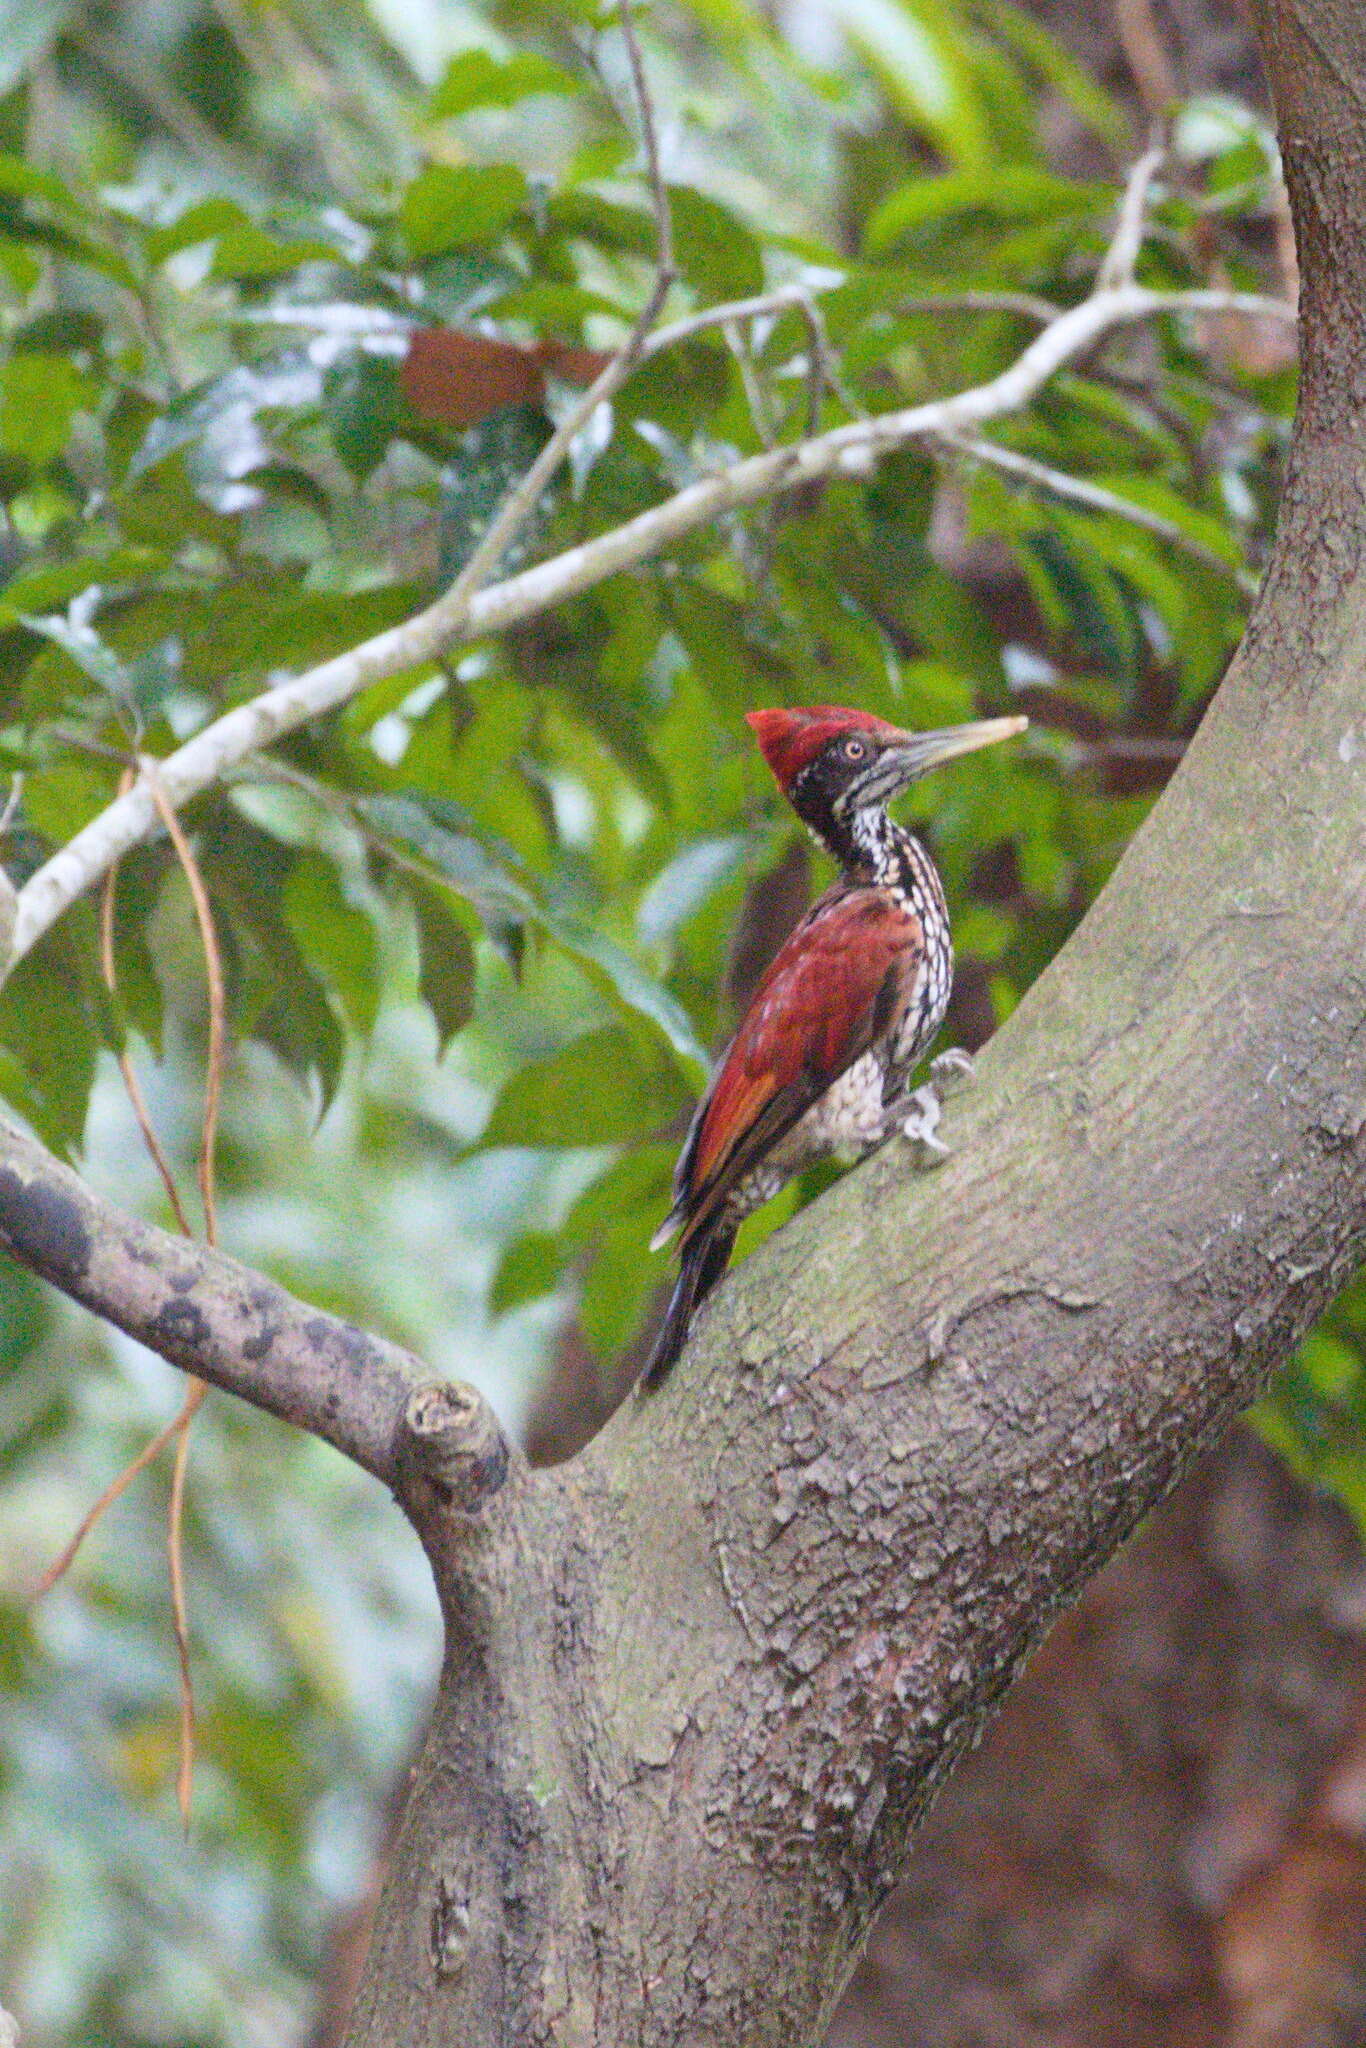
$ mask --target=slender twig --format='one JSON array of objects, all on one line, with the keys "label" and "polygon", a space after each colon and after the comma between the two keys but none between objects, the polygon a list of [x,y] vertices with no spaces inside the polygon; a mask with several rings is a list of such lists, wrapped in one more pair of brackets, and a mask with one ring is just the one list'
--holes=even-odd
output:
[{"label": "slender twig", "polygon": [[[283,304],[238,309],[231,317],[242,325],[292,326],[327,335],[381,344],[395,354],[401,353],[413,333],[425,324],[415,316],[367,305],[312,306]],[[636,362],[645,362],[706,330],[791,309],[799,311],[844,281],[842,274],[827,272],[811,279],[783,284],[761,293],[703,308],[651,330],[641,345]],[[1053,318],[1059,308],[1051,307],[1042,317]],[[928,306],[953,302],[926,300]]]},{"label": "slender twig", "polygon": [[[819,380],[831,389],[853,418],[867,418],[867,409],[845,385],[838,371],[835,356],[818,301],[812,292],[801,286],[796,305],[807,326],[813,355],[819,370]],[[809,431],[813,436],[819,425],[819,409],[811,417]]]},{"label": "slender twig", "polygon": [[[138,1076],[126,1048],[121,1048],[117,1056],[120,1073],[146,1149],[162,1182],[171,1210],[182,1233],[188,1237],[193,1234],[168,1160],[154,1128]],[[114,907],[118,870],[114,865],[106,875],[100,910],[100,950],[102,976],[112,996],[117,992],[114,947]]]},{"label": "slender twig", "polygon": [[[182,1428],[190,1395],[186,1396],[186,1401],[171,1420],[153,1437],[104,1490],[87,1511],[65,1547],[43,1573],[34,1590],[34,1600],[41,1598],[66,1574],[90,1532],[130,1485],[153,1461]],[[203,1383],[194,1380],[190,1394]]]},{"label": "slender twig", "polygon": [[663,176],[654,105],[634,24],[634,0],[619,0],[619,18],[626,49],[642,136],[642,143],[657,232],[657,270],[674,275],[675,267],[670,206]]},{"label": "slender twig", "polygon": [[793,283],[781,285],[760,294],[718,304],[681,317],[658,328],[643,345],[641,360],[648,360],[709,329],[728,326],[790,310],[798,310],[803,299],[809,302],[815,292],[833,288],[831,282],[807,285]]},{"label": "slender twig", "polygon": [[208,1390],[205,1381],[192,1375],[175,1427],[175,1445],[167,1523],[167,1552],[172,1604],[173,1630],[179,1673],[179,1757],[176,1790],[183,1825],[189,1830],[196,1742],[196,1722],[183,1559],[183,1522],[190,1425]]},{"label": "slender twig", "polygon": [[1164,118],[1178,95],[1173,65],[1158,28],[1151,0],[1113,0],[1113,15],[1120,43],[1144,105],[1153,118]]},{"label": "slender twig", "polygon": [[974,436],[942,436],[941,445],[955,453],[993,467],[1061,500],[1077,503],[1087,509],[1124,520],[1154,534],[1234,582],[1245,595],[1256,596],[1260,581],[1250,572],[1238,568],[1164,516],[1090,480],[1072,476],[1023,453]]},{"label": "slender twig", "polygon": [[[1294,309],[1265,295],[1200,289],[1160,292],[1132,284],[1104,288],[1047,323],[1006,369],[983,384],[893,412],[852,420],[812,438],[752,456],[685,486],[659,504],[614,528],[469,595],[453,589],[407,621],[266,691],[221,716],[161,761],[159,773],[172,804],[180,806],[242,759],[347,701],[374,682],[440,657],[456,647],[521,622],[659,553],[673,542],[728,513],[833,475],[867,473],[888,451],[914,442],[972,429],[1023,407],[1060,369],[1121,327],[1160,317],[1213,313],[1294,319]],[[83,828],[19,892],[13,937],[4,965],[7,972],[71,904],[159,821],[145,778]]]},{"label": "slender twig", "polygon": [[1143,241],[1149,200],[1153,183],[1165,159],[1165,148],[1154,142],[1131,167],[1122,197],[1115,232],[1097,273],[1096,288],[1100,292],[1133,283],[1136,263]]},{"label": "slender twig", "polygon": [[632,0],[620,0],[620,21],[627,48],[640,123],[647,175],[654,209],[657,241],[655,275],[652,289],[626,341],[576,405],[560,423],[532,465],[508,493],[481,540],[451,586],[448,600],[456,605],[478,591],[532,513],[543,492],[568,455],[574,441],[601,406],[609,402],[629,376],[662,309],[676,274],[670,207],[659,159],[654,111],[632,18]]},{"label": "slender twig", "polygon": [[192,899],[204,952],[209,1002],[209,1040],[201,1139],[197,1174],[205,1220],[205,1233],[209,1245],[217,1245],[215,1178],[215,1151],[226,1051],[226,999],[222,959],[207,889],[193,851],[160,779],[157,762],[144,754],[139,761],[141,773],[147,779],[156,808],[182,867]]},{"label": "slender twig", "polygon": [[[204,1382],[194,1378],[174,1418],[153,1436],[90,1506],[62,1551],[43,1573],[32,1597],[41,1598],[67,1573],[88,1535],[131,1484],[174,1439],[177,1445],[168,1528],[174,1628],[180,1672],[181,1761],[177,1790],[183,1814],[187,1809],[186,1757],[193,1754],[193,1704],[185,1627],[178,1496],[183,1499],[184,1458],[181,1454],[190,1422],[204,1396]],[[145,1145],[161,1179],[178,1226],[187,1238],[192,1234],[175,1179],[154,1128],[136,1071],[126,1050],[119,1051],[118,1064]],[[114,943],[114,905],[118,868],[114,865],[105,877],[100,916],[100,956],[102,976],[112,996],[117,989]],[[125,771],[124,788],[134,779],[132,769]]]},{"label": "slender twig", "polygon": [[949,293],[905,296],[897,300],[895,310],[902,314],[972,312],[1013,314],[1045,325],[1058,317],[1063,309],[1055,303],[1038,295],[1015,291],[967,289]]},{"label": "slender twig", "polygon": [[737,324],[728,323],[723,332],[738,369],[747,405],[755,431],[762,446],[769,449],[774,445],[775,437],[764,394],[757,375],[751,353]]},{"label": "slender twig", "polygon": [[[226,1051],[226,996],[221,954],[207,888],[187,837],[161,783],[154,760],[143,755],[140,766],[184,874],[196,914],[205,961],[209,1003],[209,1038],[198,1172],[207,1243],[216,1248],[217,1231],[215,1162],[217,1129]],[[195,1743],[195,1719],[183,1561],[183,1514],[190,1423],[207,1390],[204,1381],[192,1377],[176,1432],[167,1536],[174,1630],[180,1674],[180,1762],[177,1777],[177,1797],[184,1824],[189,1825]]]}]

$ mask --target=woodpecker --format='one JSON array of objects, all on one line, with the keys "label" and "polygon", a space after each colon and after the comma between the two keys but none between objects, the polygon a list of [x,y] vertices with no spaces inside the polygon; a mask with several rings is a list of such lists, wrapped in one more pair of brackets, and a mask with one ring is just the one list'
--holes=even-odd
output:
[{"label": "woodpecker", "polygon": [[935,1100],[910,1115],[909,1076],[940,1027],[950,995],[953,959],[947,908],[940,878],[922,843],[888,816],[887,804],[919,777],[942,762],[1018,734],[1029,722],[1018,715],[916,734],[859,710],[823,705],[799,710],[769,709],[745,714],[781,792],[842,873],[797,924],[768,968],[694,1115],[674,1174],[672,1206],[651,1249],[679,1234],[680,1274],[640,1384],[658,1386],[680,1353],[693,1313],[726,1269],[739,1224],[805,1166],[831,1154],[860,1156],[901,1128],[934,1144]]}]

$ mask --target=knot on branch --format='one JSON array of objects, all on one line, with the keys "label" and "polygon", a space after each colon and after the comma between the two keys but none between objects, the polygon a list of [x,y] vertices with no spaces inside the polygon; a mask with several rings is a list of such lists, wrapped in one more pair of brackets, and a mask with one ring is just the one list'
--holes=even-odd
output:
[{"label": "knot on branch", "polygon": [[460,1383],[432,1381],[416,1386],[405,1404],[397,1445],[398,1490],[405,1503],[415,1506],[422,1497],[467,1516],[478,1515],[504,1484],[509,1470],[509,1444],[490,1406],[475,1389]]}]

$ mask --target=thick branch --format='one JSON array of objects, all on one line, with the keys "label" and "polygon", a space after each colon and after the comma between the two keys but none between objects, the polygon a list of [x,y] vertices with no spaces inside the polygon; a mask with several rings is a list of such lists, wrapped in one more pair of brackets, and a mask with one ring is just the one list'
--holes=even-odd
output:
[{"label": "thick branch", "polygon": [[[960,433],[1024,406],[1064,364],[1082,355],[1119,327],[1168,314],[1218,312],[1289,313],[1287,308],[1257,295],[1200,291],[1161,293],[1128,284],[1104,289],[1051,321],[1004,372],[984,385],[902,410],[847,423],[826,433],[758,454],[684,488],[628,523],[475,593],[451,591],[411,619],[229,711],[163,760],[159,775],[170,802],[178,809],[250,754],[343,704],[374,682],[432,660],[455,646],[525,621],[659,552],[722,515],[829,476],[864,473],[891,451],[910,442]],[[158,812],[145,779],[108,807],[37,871],[19,894],[6,972],[113,863],[155,829]]]},{"label": "thick branch", "polygon": [[[145,1344],[175,1365],[332,1444],[390,1487],[398,1485],[401,1463],[413,1464],[407,1408],[424,1375],[419,1362],[394,1345],[296,1300],[269,1279],[213,1251],[121,1213],[29,1137],[0,1120],[0,1245],[33,1273]],[[480,1397],[468,1393],[482,1441],[491,1419]]]}]

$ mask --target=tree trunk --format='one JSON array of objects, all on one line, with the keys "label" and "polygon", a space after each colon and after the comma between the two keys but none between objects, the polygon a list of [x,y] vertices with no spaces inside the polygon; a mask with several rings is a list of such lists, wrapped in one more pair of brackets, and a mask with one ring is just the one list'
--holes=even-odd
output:
[{"label": "tree trunk", "polygon": [[1275,558],[1246,641],[1180,771],[1087,921],[989,1051],[977,1087],[949,1119],[955,1157],[924,1178],[893,1145],[800,1216],[722,1289],[664,1393],[629,1406],[573,1464],[450,1499],[421,1479],[407,1493],[439,1577],[448,1635],[439,1704],[397,1843],[349,2040],[361,2045],[817,2043],[878,1906],[903,1869],[911,1830],[1055,1613],[1235,1413],[1350,1273],[1366,1241],[1366,494],[1362,424],[1366,304],[1366,31],[1357,0],[1261,1],[1258,21],[1280,116],[1305,282],[1305,384]]},{"label": "tree trunk", "polygon": [[978,1753],[963,1766],[916,1842],[905,1882],[886,1909],[829,2037],[828,2048],[1059,2048],[1359,2048],[1366,2035],[1366,1558],[1343,1508],[1303,1482],[1247,1430],[1236,1430],[1092,1584],[1037,1657]]}]

